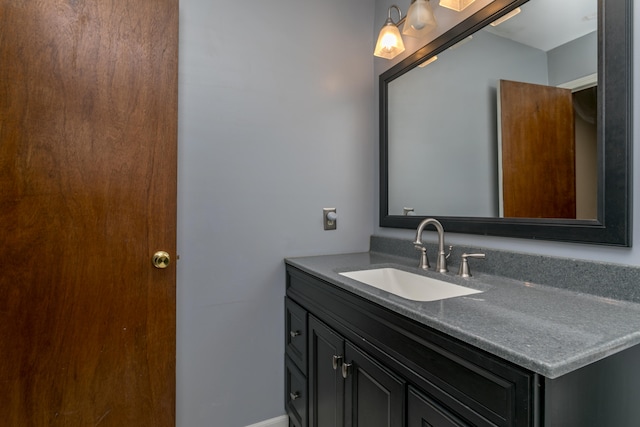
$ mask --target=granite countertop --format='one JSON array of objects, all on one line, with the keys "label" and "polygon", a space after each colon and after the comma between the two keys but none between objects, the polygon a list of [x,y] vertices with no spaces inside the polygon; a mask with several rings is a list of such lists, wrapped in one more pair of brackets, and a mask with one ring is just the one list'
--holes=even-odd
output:
[{"label": "granite countertop", "polygon": [[[551,379],[556,378],[639,343],[640,339],[640,304],[612,299],[476,272],[472,269],[473,277],[466,279],[456,276],[457,268],[450,267],[450,273],[442,274],[431,271],[424,272],[415,267],[418,260],[373,252],[293,258],[286,258],[286,263],[405,316],[518,365]],[[405,299],[340,275],[342,271],[390,267],[425,275],[483,291],[482,293],[430,302],[418,302]]]}]

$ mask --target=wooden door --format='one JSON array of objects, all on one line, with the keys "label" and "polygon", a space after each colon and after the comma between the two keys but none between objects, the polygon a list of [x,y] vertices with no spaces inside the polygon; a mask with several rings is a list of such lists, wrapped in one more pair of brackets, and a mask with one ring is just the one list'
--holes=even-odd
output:
[{"label": "wooden door", "polygon": [[152,253],[162,249],[175,258],[176,235],[177,47],[178,0],[0,0],[0,263],[0,417],[2,426],[173,426],[175,417],[175,262],[163,270],[152,267]]},{"label": "wooden door", "polygon": [[500,80],[501,155],[502,161],[502,209],[504,217],[547,218],[576,218],[575,144],[573,106],[571,91],[567,89],[517,82]]}]

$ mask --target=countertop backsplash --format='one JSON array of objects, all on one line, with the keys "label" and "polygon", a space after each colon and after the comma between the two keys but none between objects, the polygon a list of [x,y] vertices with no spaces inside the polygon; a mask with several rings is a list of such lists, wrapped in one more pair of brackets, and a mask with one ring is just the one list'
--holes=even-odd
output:
[{"label": "countertop backsplash", "polygon": [[[469,260],[472,275],[474,271],[579,292],[613,299],[640,303],[640,267],[531,254],[484,248],[454,245],[448,262],[450,271],[456,272],[459,266],[462,253],[486,253],[486,259],[473,259]],[[372,235],[370,239],[370,251],[408,258],[415,258],[417,266],[419,254],[410,240]],[[437,243],[424,241],[431,264],[436,263]],[[444,251],[448,252],[448,244]]]}]

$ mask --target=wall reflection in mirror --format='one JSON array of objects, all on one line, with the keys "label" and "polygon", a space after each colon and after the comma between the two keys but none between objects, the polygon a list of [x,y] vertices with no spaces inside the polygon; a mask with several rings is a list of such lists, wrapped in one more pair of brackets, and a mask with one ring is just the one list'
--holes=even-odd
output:
[{"label": "wall reflection in mirror", "polygon": [[424,67],[417,67],[388,83],[388,214],[393,215],[596,219],[598,175],[596,90],[598,65],[597,0],[574,0],[570,1],[534,0],[520,6],[520,12],[496,26],[488,26],[446,50],[441,52]]}]

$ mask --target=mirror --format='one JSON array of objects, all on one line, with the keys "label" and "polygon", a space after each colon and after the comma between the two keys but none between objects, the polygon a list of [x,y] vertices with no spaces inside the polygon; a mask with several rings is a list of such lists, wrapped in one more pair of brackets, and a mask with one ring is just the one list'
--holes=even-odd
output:
[{"label": "mirror", "polygon": [[[414,229],[423,217],[436,217],[451,232],[630,246],[630,228],[631,60],[631,1],[581,0],[569,10],[576,18],[576,29],[570,34],[559,34],[555,29],[569,30],[562,6],[570,3],[545,0],[496,0],[390,69],[380,76],[380,226]],[[540,109],[532,94],[549,92],[562,97],[564,106],[547,114],[555,123],[532,121],[538,114],[524,110],[528,103]],[[516,10],[521,12],[498,26],[487,25]],[[540,157],[544,173],[533,167],[532,154]],[[561,150],[549,160],[550,152],[561,146]],[[564,120],[558,120],[560,110],[568,113]],[[543,25],[530,25],[545,16]],[[548,148],[540,149],[541,143],[550,141]],[[532,194],[540,194],[540,199],[531,199]],[[527,145],[531,135],[539,136]],[[553,208],[561,201],[562,209]]]}]

